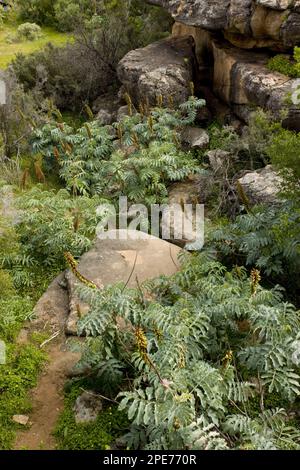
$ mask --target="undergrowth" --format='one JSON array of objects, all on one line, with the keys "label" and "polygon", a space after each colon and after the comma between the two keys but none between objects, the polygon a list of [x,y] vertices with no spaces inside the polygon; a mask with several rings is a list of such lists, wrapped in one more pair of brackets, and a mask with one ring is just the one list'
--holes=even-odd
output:
[{"label": "undergrowth", "polygon": [[123,435],[129,424],[127,418],[126,413],[119,411],[116,405],[107,402],[107,405],[100,414],[96,421],[88,424],[76,424],[73,408],[77,397],[81,395],[86,388],[95,387],[95,382],[84,379],[79,381],[71,383],[66,386],[65,397],[65,405],[64,410],[59,419],[54,434],[57,439],[59,450],[106,450],[111,448],[113,441]]},{"label": "undergrowth", "polygon": [[37,379],[46,358],[45,353],[40,350],[35,344],[19,345],[7,343],[7,361],[5,365],[1,365],[0,384],[0,449],[5,450],[9,450],[13,445],[15,433],[21,427],[12,421],[13,415],[20,415],[29,413],[31,409],[31,402],[28,394],[29,390],[37,384]]}]

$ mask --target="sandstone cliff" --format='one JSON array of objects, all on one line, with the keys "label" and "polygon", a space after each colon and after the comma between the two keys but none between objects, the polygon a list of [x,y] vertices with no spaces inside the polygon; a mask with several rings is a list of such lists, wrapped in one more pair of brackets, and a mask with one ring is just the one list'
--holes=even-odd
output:
[{"label": "sandstone cliff", "polygon": [[162,6],[170,12],[175,20],[190,26],[198,27],[212,31],[222,30],[226,38],[233,44],[241,48],[266,47],[278,49],[287,49],[300,43],[300,0],[294,0],[152,0],[148,3]]}]

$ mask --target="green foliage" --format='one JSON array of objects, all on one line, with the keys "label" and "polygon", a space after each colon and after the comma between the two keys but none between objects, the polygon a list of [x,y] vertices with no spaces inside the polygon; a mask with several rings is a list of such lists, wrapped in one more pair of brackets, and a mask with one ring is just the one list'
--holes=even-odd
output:
[{"label": "green foliage", "polygon": [[[171,278],[164,278],[149,282],[136,291],[117,286],[103,290],[91,290],[85,286],[80,289],[82,299],[90,305],[90,313],[80,321],[79,333],[86,332],[91,338],[84,356],[85,362],[92,347],[93,368],[98,371],[98,380],[104,379],[102,362],[113,359],[120,364],[131,364],[127,371],[132,377],[131,385],[126,381],[124,371],[122,388],[120,409],[128,411],[128,417],[132,424],[127,440],[129,447],[153,449],[209,449],[242,448],[250,443],[254,449],[277,448],[300,448],[299,432],[291,426],[284,414],[265,408],[266,398],[276,391],[282,403],[293,402],[300,392],[298,369],[297,349],[299,342],[298,330],[300,323],[299,314],[292,305],[283,302],[281,292],[278,287],[268,291],[249,280],[244,268],[237,268],[230,272],[219,263],[203,254],[188,255],[181,271]],[[248,411],[251,396],[259,397],[261,405],[256,415],[250,417]],[[236,414],[242,414],[243,432],[231,417],[233,409]],[[96,356],[100,366],[98,370]]]},{"label": "green foliage", "polygon": [[[52,265],[63,259],[64,252],[71,251],[74,256],[79,256],[89,249],[94,238],[97,225],[101,220],[101,216],[97,216],[97,207],[105,201],[96,196],[91,198],[82,196],[77,198],[70,196],[67,190],[53,191],[44,191],[38,186],[36,186],[30,191],[23,193],[19,199],[19,205],[23,212],[18,229],[23,249],[24,256],[33,259],[33,265],[37,261],[45,265]],[[5,260],[7,265],[9,260]]]},{"label": "green foliage", "polygon": [[34,23],[23,23],[18,27],[17,32],[17,39],[20,40],[28,40],[33,41],[38,39],[42,36],[42,32],[41,27]]},{"label": "green foliage", "polygon": [[31,344],[19,347],[10,345],[7,346],[7,364],[1,365],[0,384],[0,449],[7,450],[11,448],[17,427],[12,421],[12,416],[16,414],[27,414],[30,410],[30,402],[28,394],[29,389],[33,388],[36,384],[38,375],[45,360],[45,356],[43,352]]},{"label": "green foliage", "polygon": [[5,280],[9,282],[10,292],[7,288],[7,283],[5,287],[5,294],[0,296],[0,339],[4,340],[11,341],[16,337],[23,323],[31,317],[33,308],[33,303],[29,297],[23,297],[14,292],[11,291],[12,287],[12,279],[8,275],[8,274],[0,270],[0,283]]},{"label": "green foliage", "polygon": [[74,31],[79,24],[86,20],[91,19],[91,18],[95,12],[96,2],[92,2],[89,0],[81,0],[77,1],[71,0],[56,0],[54,6],[55,15],[57,27],[60,31]]},{"label": "green foliage", "polygon": [[282,54],[277,55],[270,59],[268,63],[268,68],[272,71],[279,72],[292,78],[296,78],[300,77],[300,48],[295,46],[294,53],[294,61],[292,61],[290,56]]},{"label": "green foliage", "polygon": [[[256,207],[249,213],[238,216],[233,222],[222,225],[218,228],[211,231],[208,236],[209,241],[227,263],[236,264],[242,263],[250,267],[257,267],[267,276],[278,281],[291,291],[298,289],[297,274],[300,268],[300,245],[299,240],[300,214],[299,207],[292,202],[288,201],[274,207]],[[291,284],[291,279],[295,280]]]},{"label": "green foliage", "polygon": [[53,0],[17,0],[16,5],[20,18],[24,20],[28,20],[40,24],[53,24],[54,12],[54,4]]},{"label": "green foliage", "polygon": [[60,167],[60,176],[66,183],[67,188],[74,194],[100,194],[99,187],[99,180],[101,180],[101,175],[103,160],[108,160],[113,150],[113,139],[106,128],[102,128],[100,122],[95,121],[86,124],[75,132],[69,125],[51,123],[38,130],[34,133],[33,148],[34,153],[43,155],[44,159],[44,166],[46,170],[54,168],[57,160]]},{"label": "green foliage", "polygon": [[57,0],[50,6],[57,16],[51,13],[51,17],[59,29],[65,31],[76,30],[75,35],[66,47],[52,47],[48,46],[43,50],[27,56],[19,54],[13,62],[13,68],[19,80],[24,86],[26,90],[39,90],[44,97],[51,98],[60,109],[82,112],[83,105],[87,103],[91,105],[101,94],[116,90],[119,85],[117,77],[117,65],[119,61],[128,51],[145,45],[152,41],[160,38],[164,33],[170,29],[172,22],[168,16],[155,7],[151,7],[141,0],[115,1],[111,2],[83,0]]},{"label": "green foliage", "polygon": [[67,386],[65,397],[65,405],[64,410],[60,417],[55,430],[55,436],[58,441],[58,447],[62,450],[107,450],[115,439],[121,436],[127,428],[128,424],[126,414],[119,411],[115,405],[106,407],[100,414],[95,422],[88,424],[83,424],[77,425],[75,421],[74,412],[74,405],[77,397],[81,395],[84,387],[88,385],[87,381],[81,381]]},{"label": "green foliage", "polygon": [[232,156],[234,165],[232,169],[232,174],[234,174],[239,170],[244,170],[248,162],[250,169],[253,169],[269,163],[268,147],[272,144],[274,137],[281,134],[283,130],[281,124],[275,120],[271,114],[266,112],[260,108],[251,114],[248,125],[240,136],[231,126],[225,126],[221,127],[215,124],[211,125],[209,129],[210,135],[210,149],[220,149],[229,152]]},{"label": "green foliage", "polygon": [[[40,99],[38,108],[36,101],[30,93],[25,93],[23,88],[16,80],[14,75],[9,71],[4,74],[4,79],[6,83],[7,93],[7,102],[5,106],[0,106],[0,166],[7,164],[7,159],[12,160],[13,157],[18,157],[25,154],[29,149],[28,142],[28,138],[34,128],[43,123],[43,100]],[[11,180],[15,176],[19,177],[18,170],[20,166],[17,161],[14,168],[16,175],[10,175]],[[1,170],[1,176],[7,172]]]},{"label": "green foliage", "polygon": [[191,153],[184,153],[180,148],[180,130],[186,125],[192,124],[196,117],[197,108],[203,106],[204,101],[191,97],[188,102],[181,105],[178,111],[170,109],[156,108],[152,109],[147,113],[133,113],[132,103],[128,103],[131,116],[127,116],[111,127],[102,127],[98,121],[87,123],[76,132],[64,124],[51,123],[36,131],[33,138],[33,148],[35,152],[43,156],[45,164],[55,162],[55,155],[60,165],[60,176],[66,183],[68,189],[75,194],[100,194],[106,196],[116,197],[126,194],[131,202],[154,203],[164,201],[167,196],[167,187],[170,182],[183,180],[189,175],[198,171],[198,162],[193,157]]},{"label": "green foliage", "polygon": [[291,198],[300,197],[300,133],[298,133],[281,128],[277,135],[275,135],[267,149],[268,154],[273,164],[279,171],[283,178],[283,184],[286,191]]}]

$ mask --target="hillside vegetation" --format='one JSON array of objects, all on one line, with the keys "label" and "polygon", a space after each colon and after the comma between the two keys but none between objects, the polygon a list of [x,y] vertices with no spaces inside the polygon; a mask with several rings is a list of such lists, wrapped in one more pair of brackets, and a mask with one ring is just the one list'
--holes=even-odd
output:
[{"label": "hillside vegetation", "polygon": [[[58,449],[75,450],[136,449],[159,450],[300,450],[300,396],[300,236],[300,132],[282,125],[282,117],[256,108],[247,122],[229,121],[213,115],[196,82],[188,82],[189,96],[179,104],[170,96],[157,95],[156,102],[136,102],[121,85],[117,65],[126,53],[165,37],[171,29],[172,19],[162,10],[139,0],[127,1],[19,0],[11,4],[0,25],[0,64],[7,87],[8,102],[0,106],[0,340],[6,344],[7,360],[0,367],[0,449],[14,449],[18,431],[31,432],[32,390],[39,382],[40,373],[47,367],[47,346],[54,347],[59,331],[52,331],[47,323],[35,331],[35,305],[54,279],[68,268],[77,280],[79,301],[91,307],[85,317],[77,304],[78,336],[63,346],[81,354],[81,359],[65,384],[64,408],[51,434]],[[91,249],[95,240],[97,226],[108,214],[96,208],[107,203],[118,212],[119,197],[126,196],[130,204],[142,204],[148,209],[154,204],[166,204],[175,183],[192,183],[197,181],[197,202],[205,203],[205,246],[195,251],[182,250],[177,273],[169,277],[163,276],[132,288],[126,282],[102,288],[81,273],[77,260]],[[251,199],[240,180],[247,174],[271,169],[280,185],[273,199]],[[74,407],[84,392],[103,401],[96,419],[84,424],[75,420]],[[194,146],[186,140],[186,130],[203,127],[208,141],[203,145]],[[25,427],[15,420],[20,414],[28,417]],[[19,39],[22,34],[36,36],[30,40]],[[110,106],[104,110],[99,104],[108,101]],[[268,67],[278,69],[276,58]],[[59,281],[65,293],[67,285]],[[25,326],[28,335],[22,340]]]}]

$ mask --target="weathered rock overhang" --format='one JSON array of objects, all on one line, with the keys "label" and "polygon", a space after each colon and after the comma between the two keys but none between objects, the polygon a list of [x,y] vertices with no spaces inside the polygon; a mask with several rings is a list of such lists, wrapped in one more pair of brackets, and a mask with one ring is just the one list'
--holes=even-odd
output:
[{"label": "weathered rock overhang", "polygon": [[222,31],[226,39],[234,45],[241,48],[267,48],[277,50],[287,50],[300,43],[300,0],[150,0],[149,3],[162,6],[170,13],[177,22],[211,31]]},{"label": "weathered rock overhang", "polygon": [[210,67],[210,73],[211,87],[215,95],[230,107],[239,118],[247,122],[251,113],[255,108],[260,107],[270,112],[278,118],[282,117],[282,111],[286,112],[284,123],[289,127],[300,130],[300,112],[298,105],[291,103],[291,98],[297,86],[297,81],[277,72],[270,71],[267,66],[271,54],[266,50],[248,50],[237,48],[217,34],[196,27],[175,23],[173,30],[173,36],[193,36],[195,43],[195,49],[199,67],[198,74],[198,80],[200,84],[206,80],[207,74],[202,74],[203,67]]}]

